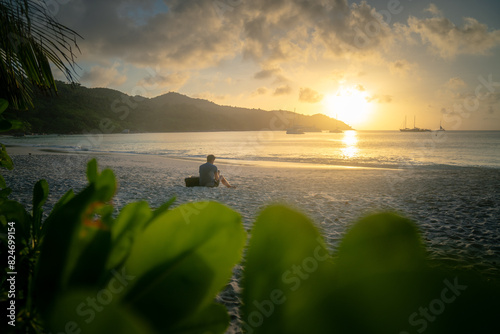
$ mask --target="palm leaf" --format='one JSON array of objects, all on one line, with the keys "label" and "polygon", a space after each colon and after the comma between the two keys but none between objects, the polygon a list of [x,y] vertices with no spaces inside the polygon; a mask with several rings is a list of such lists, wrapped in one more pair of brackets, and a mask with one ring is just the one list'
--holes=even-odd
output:
[{"label": "palm leaf", "polygon": [[51,63],[64,74],[67,80],[72,83],[76,82],[75,48],[79,51],[76,39],[82,37],[69,28],[57,22],[50,14],[45,3],[41,1],[13,0],[0,0],[0,97],[6,98],[14,109],[23,109],[32,106],[33,85],[47,92],[57,92],[56,86],[51,67]]}]

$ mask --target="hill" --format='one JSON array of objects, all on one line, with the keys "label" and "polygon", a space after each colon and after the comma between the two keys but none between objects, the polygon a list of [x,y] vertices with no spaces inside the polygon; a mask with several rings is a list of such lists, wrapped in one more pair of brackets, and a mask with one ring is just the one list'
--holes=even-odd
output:
[{"label": "hill", "polygon": [[21,120],[24,124],[23,132],[34,133],[83,133],[87,132],[118,133],[126,129],[135,132],[178,132],[201,131],[233,131],[284,130],[293,124],[305,128],[326,130],[335,128],[350,129],[346,124],[321,114],[309,116],[282,110],[271,111],[218,105],[210,101],[193,98],[177,93],[172,92],[153,98],[147,98],[139,96],[131,96],[112,89],[102,88],[89,88],[79,85],[73,86],[58,81],[58,96],[46,96],[38,93],[34,100],[35,108],[27,111],[18,111],[8,110],[5,114],[7,118]]}]

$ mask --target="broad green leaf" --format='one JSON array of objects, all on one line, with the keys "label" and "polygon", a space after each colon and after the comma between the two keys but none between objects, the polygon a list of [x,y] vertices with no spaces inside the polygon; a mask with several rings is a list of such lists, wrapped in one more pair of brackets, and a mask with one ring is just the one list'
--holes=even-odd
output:
[{"label": "broad green leaf", "polygon": [[152,319],[156,327],[167,333],[168,329],[178,325],[185,319],[202,310],[213,302],[214,297],[228,282],[232,274],[232,268],[241,258],[242,251],[246,238],[246,233],[243,228],[240,215],[227,207],[214,202],[202,202],[185,204],[157,216],[135,240],[130,254],[123,267],[135,278],[127,289],[124,302],[140,312],[145,317]]},{"label": "broad green leaf", "polygon": [[97,188],[97,192],[99,196],[98,199],[103,202],[107,202],[110,201],[116,192],[117,187],[116,180],[114,173],[109,169],[104,169],[98,176],[96,182]]},{"label": "broad green leaf", "polygon": [[[84,226],[93,225],[92,218],[96,206],[103,204],[99,201],[101,197],[96,189],[95,184],[91,184],[81,192],[59,207],[44,224],[49,223],[44,232],[44,238],[38,263],[37,275],[35,281],[35,289],[36,297],[40,302],[49,307],[58,293],[64,291],[67,287],[68,281],[75,267],[75,263],[91,242],[91,238],[86,238]],[[97,221],[96,228],[102,228]],[[106,257],[106,253],[99,256]]]},{"label": "broad green leaf", "polygon": [[49,186],[46,180],[42,179],[37,182],[34,187],[33,192],[33,234],[37,239],[40,232],[42,216],[43,211],[42,208],[47,199],[49,191]]},{"label": "broad green leaf", "polygon": [[[348,329],[353,332],[380,333],[399,332],[408,325],[408,317],[424,303],[428,303],[434,298],[431,293],[433,284],[427,277],[428,273],[425,264],[425,253],[417,228],[411,221],[391,213],[384,213],[369,216],[358,221],[347,233],[340,244],[336,259],[336,282],[335,291],[331,296],[331,302],[329,307],[332,311],[331,318],[336,325],[338,330],[343,331]],[[356,317],[356,322],[351,322]]]},{"label": "broad green leaf", "polygon": [[99,173],[98,172],[97,160],[95,159],[91,159],[87,164],[87,178],[89,183],[97,182],[96,181]]},{"label": "broad green leaf", "polygon": [[94,158],[87,163],[87,176],[89,183],[95,183],[98,196],[98,200],[105,202],[111,200],[116,191],[117,185],[115,176],[112,170],[106,169],[99,173],[98,169],[97,160]]},{"label": "broad green leaf", "polygon": [[60,208],[64,206],[67,202],[75,196],[73,191],[74,190],[70,189],[62,196],[54,206],[48,217],[42,225],[42,234],[43,236],[44,232],[47,228],[47,227],[51,225],[51,221]]},{"label": "broad green leaf", "polygon": [[9,104],[7,100],[0,98],[0,114],[4,112],[7,108]]},{"label": "broad green leaf", "polygon": [[17,120],[9,119],[11,120],[7,120],[11,123],[11,127],[10,130],[21,129],[21,131],[24,127],[24,123],[22,121],[18,120]]},{"label": "broad green leaf", "polygon": [[[0,189],[3,189],[7,187],[4,177],[0,174]],[[2,197],[1,195],[0,197]]]},{"label": "broad green leaf", "polygon": [[111,246],[111,238],[110,231],[102,228],[83,226],[80,230],[79,234],[71,247],[81,251],[70,252],[68,259],[68,263],[70,275],[67,285],[72,287],[93,286],[97,286],[106,275],[105,266]]},{"label": "broad green leaf", "polygon": [[112,333],[129,334],[154,333],[145,321],[136,315],[131,311],[120,306],[116,301],[117,300],[116,293],[121,287],[113,281],[101,289],[90,289],[72,290],[66,293],[61,297],[57,299],[50,313],[48,324],[45,332],[50,333]]},{"label": "broad green leaf", "polygon": [[189,317],[184,322],[173,328],[170,328],[168,332],[172,334],[187,334],[210,333],[224,333],[228,326],[230,320],[226,309],[223,305],[212,303],[200,312]]},{"label": "broad green leaf", "polygon": [[371,275],[379,273],[409,271],[420,269],[424,265],[425,257],[425,249],[415,224],[409,220],[392,213],[382,213],[366,217],[357,222],[345,236],[340,244],[338,254],[339,258],[338,265],[343,270],[349,271],[349,275]]},{"label": "broad green leaf", "polygon": [[3,167],[9,169],[7,170],[11,170],[14,168],[12,160],[8,154],[7,155],[6,147],[2,144],[0,144],[1,149],[0,150],[0,167]]},{"label": "broad green leaf", "polygon": [[310,220],[302,214],[282,206],[272,206],[265,209],[258,217],[252,230],[244,268],[242,303],[242,319],[244,323],[243,327],[247,333],[324,333],[329,332],[329,328],[322,322],[326,321],[321,315],[323,299],[328,296],[332,273],[332,263],[322,237]]},{"label": "broad green leaf", "polygon": [[128,255],[132,246],[134,238],[141,232],[145,225],[152,217],[152,213],[147,202],[142,201],[140,202],[130,203],[123,208],[112,225],[111,230],[112,243],[113,247],[108,261],[107,268],[111,269],[116,267],[123,262]]},{"label": "broad green leaf", "polygon": [[172,198],[168,200],[168,201],[157,208],[153,211],[153,217],[156,217],[160,215],[169,210],[172,205],[176,200],[176,197],[172,197]]}]

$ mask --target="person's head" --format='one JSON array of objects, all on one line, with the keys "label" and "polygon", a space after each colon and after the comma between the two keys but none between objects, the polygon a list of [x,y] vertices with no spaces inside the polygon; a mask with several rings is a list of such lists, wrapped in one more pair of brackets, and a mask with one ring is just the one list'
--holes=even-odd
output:
[{"label": "person's head", "polygon": [[207,162],[212,163],[215,161],[215,156],[211,154],[212,155],[208,155],[207,158]]}]

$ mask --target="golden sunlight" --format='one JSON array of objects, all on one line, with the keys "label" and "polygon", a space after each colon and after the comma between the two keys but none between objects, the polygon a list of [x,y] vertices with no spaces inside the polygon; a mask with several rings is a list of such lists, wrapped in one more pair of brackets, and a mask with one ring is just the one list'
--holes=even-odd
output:
[{"label": "golden sunlight", "polygon": [[373,105],[369,101],[369,94],[361,87],[356,85],[357,86],[345,87],[340,87],[335,94],[327,95],[324,100],[326,112],[326,114],[354,127],[367,122]]},{"label": "golden sunlight", "polygon": [[342,142],[345,146],[341,148],[343,158],[345,159],[349,159],[353,158],[357,155],[358,151],[357,143],[358,143],[357,135],[356,131],[352,130],[349,130],[344,132],[344,137],[342,138]]}]

